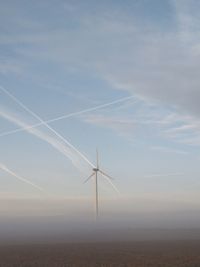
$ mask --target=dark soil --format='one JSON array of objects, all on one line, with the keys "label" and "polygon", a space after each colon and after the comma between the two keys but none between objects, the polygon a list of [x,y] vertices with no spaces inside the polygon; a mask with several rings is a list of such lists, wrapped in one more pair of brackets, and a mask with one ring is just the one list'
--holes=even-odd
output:
[{"label": "dark soil", "polygon": [[141,242],[95,243],[63,244],[34,245],[6,246],[0,246],[0,267],[34,267],[38,266],[45,267],[120,267],[200,267],[200,241],[154,241],[156,242],[149,241],[147,242]]}]

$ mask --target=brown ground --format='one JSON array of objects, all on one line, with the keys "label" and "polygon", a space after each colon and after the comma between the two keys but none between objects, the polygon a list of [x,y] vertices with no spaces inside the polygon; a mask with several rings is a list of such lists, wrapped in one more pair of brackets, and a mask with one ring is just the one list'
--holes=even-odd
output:
[{"label": "brown ground", "polygon": [[0,267],[32,267],[36,266],[47,267],[117,267],[185,267],[200,267],[200,241],[182,241],[178,242],[170,241],[155,241],[157,242],[147,241],[149,242],[109,243],[93,243],[71,244],[45,245],[2,246],[0,249]]}]

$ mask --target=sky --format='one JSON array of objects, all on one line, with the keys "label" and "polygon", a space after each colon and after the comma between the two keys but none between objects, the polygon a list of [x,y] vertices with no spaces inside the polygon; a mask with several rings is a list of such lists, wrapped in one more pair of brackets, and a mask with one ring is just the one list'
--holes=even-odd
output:
[{"label": "sky", "polygon": [[[81,213],[83,217],[93,216],[93,181],[83,184],[84,180],[91,174],[92,167],[88,162],[95,164],[96,148],[99,150],[100,164],[103,170],[115,178],[113,182],[120,192],[116,193],[103,177],[100,177],[100,208],[102,213],[128,214],[128,218],[136,212],[186,212],[200,209],[200,172],[199,168],[200,154],[200,93],[199,84],[200,50],[199,33],[200,29],[199,0],[184,0],[84,1],[56,0],[46,1],[0,0],[0,178],[0,214],[26,213],[35,214],[47,213],[54,214]],[[30,126],[63,116],[67,117],[47,124],[68,141],[62,140],[43,124],[32,128]],[[59,203],[54,205],[38,205],[38,199],[44,203]],[[28,127],[28,129],[11,133],[17,129]],[[19,101],[25,105],[26,109],[19,105]],[[17,101],[4,92],[9,92]],[[27,181],[18,180],[19,176]],[[60,209],[60,200],[64,204]]]}]

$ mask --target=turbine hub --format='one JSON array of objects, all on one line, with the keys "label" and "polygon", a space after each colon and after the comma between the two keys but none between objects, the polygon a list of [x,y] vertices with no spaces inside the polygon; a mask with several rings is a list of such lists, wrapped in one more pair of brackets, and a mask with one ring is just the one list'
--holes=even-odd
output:
[{"label": "turbine hub", "polygon": [[93,168],[93,171],[98,172],[99,170],[99,168]]}]

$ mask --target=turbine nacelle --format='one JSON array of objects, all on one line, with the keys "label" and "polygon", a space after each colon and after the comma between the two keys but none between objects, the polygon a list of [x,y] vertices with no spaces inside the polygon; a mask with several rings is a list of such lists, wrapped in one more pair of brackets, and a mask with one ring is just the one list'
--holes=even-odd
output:
[{"label": "turbine nacelle", "polygon": [[93,167],[92,170],[93,171],[91,175],[84,181],[84,183],[88,182],[90,179],[94,178],[95,184],[95,216],[96,220],[98,216],[98,201],[99,203],[98,196],[98,174],[102,175],[107,181],[111,184],[115,191],[119,192],[115,186],[112,182],[113,178],[99,168],[99,164],[98,151],[96,151],[97,161],[96,163],[96,167]]}]

